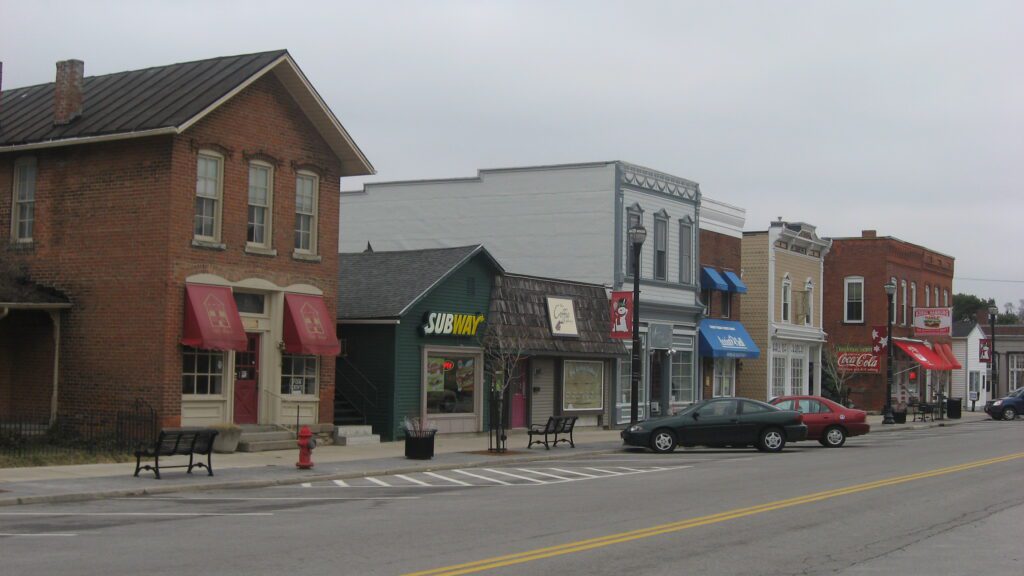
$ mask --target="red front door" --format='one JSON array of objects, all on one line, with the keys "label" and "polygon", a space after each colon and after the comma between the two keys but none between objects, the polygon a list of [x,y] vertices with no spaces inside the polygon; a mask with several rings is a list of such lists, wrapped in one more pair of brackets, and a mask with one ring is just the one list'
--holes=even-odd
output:
[{"label": "red front door", "polygon": [[260,334],[247,333],[247,348],[245,352],[236,352],[235,357],[234,413],[234,421],[238,424],[254,424],[258,422],[258,382],[259,360],[259,348]]},{"label": "red front door", "polygon": [[510,428],[525,428],[527,424],[526,395],[526,376],[524,372],[521,368],[517,368],[517,375],[511,385]]}]

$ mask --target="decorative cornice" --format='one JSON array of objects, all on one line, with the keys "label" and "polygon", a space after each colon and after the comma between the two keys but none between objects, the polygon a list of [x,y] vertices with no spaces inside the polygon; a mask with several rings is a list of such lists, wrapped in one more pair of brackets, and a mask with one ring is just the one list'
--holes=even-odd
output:
[{"label": "decorative cornice", "polygon": [[697,183],[663,173],[628,164],[622,164],[621,181],[624,184],[667,195],[695,201],[699,193],[699,188]]}]

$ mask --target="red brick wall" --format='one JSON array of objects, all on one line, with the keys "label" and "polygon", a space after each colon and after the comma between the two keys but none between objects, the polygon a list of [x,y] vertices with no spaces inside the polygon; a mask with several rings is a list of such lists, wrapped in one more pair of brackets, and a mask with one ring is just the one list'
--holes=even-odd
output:
[{"label": "red brick wall", "polygon": [[[184,278],[205,271],[233,281],[261,277],[281,286],[300,283],[318,286],[332,315],[337,297],[337,248],[340,164],[273,75],[269,73],[181,135],[31,151],[38,163],[35,242],[25,249],[3,242],[2,257],[27,265],[32,279],[64,291],[74,304],[66,314],[62,335],[60,407],[62,411],[110,411],[140,396],[154,404],[167,425],[180,421],[181,394],[180,379]],[[197,145],[217,145],[227,150],[224,169],[223,251],[192,247]],[[279,252],[275,258],[244,253],[247,215],[248,154],[258,152],[276,158],[273,245]],[[295,180],[294,163],[313,166],[320,172],[318,246],[322,263],[302,262],[292,259]],[[334,362],[321,362],[321,421],[331,421],[333,414]],[[23,154],[4,154],[0,156],[0,198],[11,199],[13,164]],[[11,203],[0,201],[0,238],[10,238]]]},{"label": "red brick wall", "polygon": [[[729,270],[741,277],[742,239],[702,229],[700,233],[700,266],[710,266],[720,271]],[[710,291],[710,301],[708,301],[708,291],[701,291],[701,300],[709,307],[708,316],[712,318],[722,318],[723,298],[731,298],[731,305],[729,320],[742,321],[741,308],[742,295],[726,292]],[[705,357],[702,361],[702,376],[703,398],[711,398],[713,394],[713,360]]]},{"label": "red brick wall", "polygon": [[11,416],[23,418],[35,418],[44,421],[49,417],[52,391],[53,359],[53,329],[49,314],[44,311],[11,310],[8,316],[0,320],[0,417]]},{"label": "red brick wall", "polygon": [[[887,324],[888,304],[884,286],[894,275],[897,279],[897,322],[892,326],[895,337],[913,337],[911,282],[916,283],[918,308],[925,305],[924,288],[939,286],[941,299],[943,290],[949,291],[951,307],[954,259],[918,246],[887,237],[874,238],[834,238],[832,247],[825,260],[824,313],[824,329],[829,336],[829,345],[871,345],[871,326]],[[886,360],[883,355],[879,375],[867,374],[854,377],[849,383],[850,388],[858,391],[850,397],[859,406],[872,410],[880,410],[884,404]],[[848,276],[862,276],[864,280],[865,302],[865,319],[864,323],[844,324],[844,279]],[[907,325],[902,325],[902,292],[899,284],[906,279],[908,290]],[[949,343],[950,338],[942,338],[938,341]],[[937,306],[932,295],[931,307]]]}]

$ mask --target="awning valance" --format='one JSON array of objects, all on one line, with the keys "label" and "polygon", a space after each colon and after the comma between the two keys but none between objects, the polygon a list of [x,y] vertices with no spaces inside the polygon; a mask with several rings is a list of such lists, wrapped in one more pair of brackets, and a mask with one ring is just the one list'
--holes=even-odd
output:
[{"label": "awning valance", "polygon": [[922,343],[910,342],[895,340],[896,346],[902,350],[913,360],[926,369],[931,370],[943,371],[950,370],[949,364],[934,351]]},{"label": "awning valance", "polygon": [[705,319],[699,325],[699,352],[702,357],[725,358],[756,358],[760,357],[760,351],[740,322],[734,321]]},{"label": "awning valance", "polygon": [[199,349],[246,351],[247,341],[231,289],[226,287],[195,284],[186,284],[186,298],[182,344]]},{"label": "awning valance", "polygon": [[293,354],[336,356],[340,353],[340,345],[335,333],[334,319],[328,312],[321,296],[294,294],[285,294],[284,340],[285,352]]},{"label": "awning valance", "polygon": [[716,269],[706,266],[702,267],[701,276],[701,288],[705,290],[729,291],[729,286]]},{"label": "awning valance", "polygon": [[745,294],[748,290],[747,287],[735,272],[728,270],[724,270],[723,275],[725,280],[729,286],[730,291],[741,294]]},{"label": "awning valance", "polygon": [[956,358],[949,344],[941,343],[936,343],[936,349],[941,353],[942,357],[946,360],[948,365],[953,369],[959,370],[963,368]]}]

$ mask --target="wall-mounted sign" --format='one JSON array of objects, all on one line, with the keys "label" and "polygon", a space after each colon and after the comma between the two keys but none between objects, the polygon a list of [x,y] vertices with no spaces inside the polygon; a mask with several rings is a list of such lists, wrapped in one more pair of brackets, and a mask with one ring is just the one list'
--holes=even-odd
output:
[{"label": "wall-mounted sign", "polygon": [[567,298],[548,296],[546,299],[550,326],[552,335],[557,336],[578,336],[574,306],[574,302],[571,298]]},{"label": "wall-mounted sign", "polygon": [[952,308],[942,307],[940,308],[914,308],[914,334],[917,336],[927,335],[938,336],[951,336],[952,316]]},{"label": "wall-mounted sign", "polygon": [[880,357],[871,346],[836,346],[837,366],[838,372],[849,373],[879,373],[880,369]]},{"label": "wall-mounted sign", "polygon": [[585,361],[565,360],[563,366],[563,411],[599,410],[603,409],[604,369],[604,363],[599,361]]},{"label": "wall-mounted sign", "polygon": [[618,339],[628,339],[632,338],[633,309],[633,296],[632,292],[622,291],[614,291],[611,295],[611,324],[610,337]]},{"label": "wall-mounted sign", "polygon": [[421,327],[421,331],[425,335],[475,336],[481,323],[485,321],[485,316],[481,314],[462,314],[439,312],[429,312],[424,315],[424,323]]},{"label": "wall-mounted sign", "polygon": [[979,361],[982,363],[991,363],[992,354],[991,347],[991,339],[979,339]]}]

